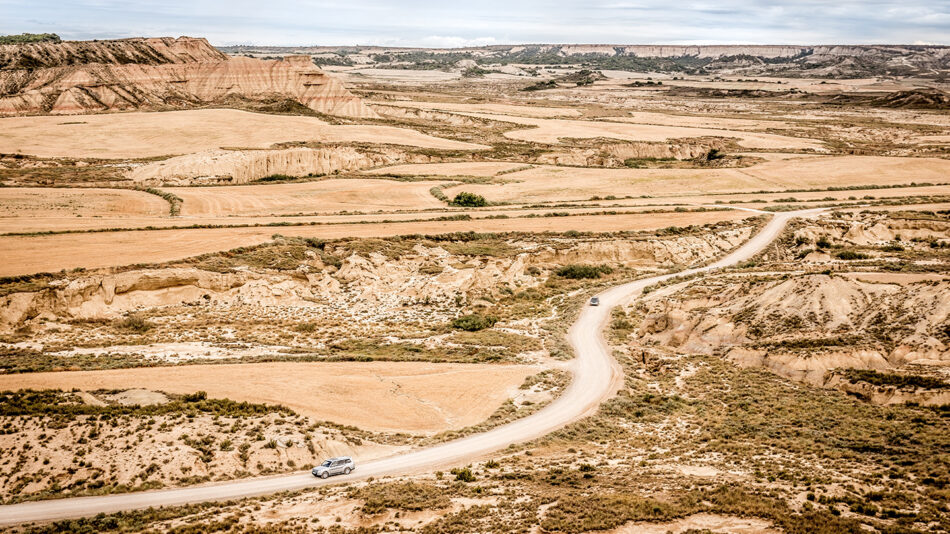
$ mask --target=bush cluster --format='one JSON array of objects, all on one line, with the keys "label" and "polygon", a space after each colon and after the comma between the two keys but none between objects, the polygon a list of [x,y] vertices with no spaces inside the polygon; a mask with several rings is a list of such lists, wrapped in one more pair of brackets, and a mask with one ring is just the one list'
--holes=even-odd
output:
[{"label": "bush cluster", "polygon": [[843,260],[856,260],[867,259],[870,257],[868,255],[863,253],[857,252],[850,250],[844,250],[836,254],[836,257]]},{"label": "bush cluster", "polygon": [[487,316],[479,314],[471,314],[469,315],[461,316],[454,319],[451,324],[453,328],[459,329],[472,332],[481,330],[492,327],[498,320],[498,318],[491,316]]},{"label": "bush cluster", "polygon": [[477,194],[466,192],[459,192],[452,200],[450,204],[455,206],[466,207],[483,207],[488,205],[487,200],[482,196]]},{"label": "bush cluster", "polygon": [[599,278],[603,275],[612,273],[613,269],[606,265],[596,265],[570,264],[561,267],[555,271],[555,274],[563,278],[574,279],[594,279]]},{"label": "bush cluster", "polygon": [[0,45],[11,44],[22,44],[46,42],[52,42],[57,43],[61,41],[61,39],[56,33],[43,33],[39,34],[25,33],[15,35],[0,35]]},{"label": "bush cluster", "polygon": [[875,386],[893,386],[899,388],[945,389],[950,389],[950,383],[944,381],[938,378],[932,377],[913,375],[902,375],[878,372],[873,370],[853,369],[849,369],[844,372],[844,377],[853,382],[865,382]]}]

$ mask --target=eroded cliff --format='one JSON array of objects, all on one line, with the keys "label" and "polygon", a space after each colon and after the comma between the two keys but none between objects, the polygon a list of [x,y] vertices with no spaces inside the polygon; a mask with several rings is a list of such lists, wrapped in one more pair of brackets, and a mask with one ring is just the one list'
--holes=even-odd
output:
[{"label": "eroded cliff", "polygon": [[266,60],[243,57],[228,58],[216,50],[205,39],[182,38],[130,39],[115,41],[46,43],[0,46],[0,114],[64,114],[139,109],[177,109],[243,99],[254,101],[291,98],[319,113],[359,117],[375,117],[376,113],[334,79],[315,66],[307,56],[287,57],[281,60]]}]

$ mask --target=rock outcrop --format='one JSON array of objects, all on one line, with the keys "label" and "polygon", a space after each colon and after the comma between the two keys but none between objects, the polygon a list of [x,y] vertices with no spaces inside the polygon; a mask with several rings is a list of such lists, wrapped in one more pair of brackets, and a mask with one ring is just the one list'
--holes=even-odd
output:
[{"label": "rock outcrop", "polygon": [[339,261],[328,264],[310,250],[293,270],[277,271],[239,267],[223,273],[188,267],[136,269],[118,273],[101,273],[62,278],[37,291],[15,292],[0,297],[0,334],[27,325],[50,321],[114,319],[127,312],[190,302],[208,302],[218,306],[275,306],[304,308],[323,306],[379,316],[418,308],[415,304],[426,301],[451,311],[460,301],[471,302],[486,296],[499,297],[502,288],[528,288],[541,284],[555,267],[570,263],[606,263],[651,268],[709,260],[742,243],[752,231],[743,227],[702,235],[676,237],[663,240],[638,240],[608,239],[582,240],[562,248],[524,242],[510,243],[525,252],[509,257],[453,255],[441,247],[416,244],[410,252],[394,259],[377,252],[355,254],[343,245],[328,244],[323,252]]},{"label": "rock outcrop", "polygon": [[327,175],[339,172],[360,170],[378,166],[400,163],[429,163],[433,158],[429,156],[408,154],[397,150],[381,151],[358,150],[350,147],[297,148],[266,150],[214,150],[176,157],[132,168],[127,174],[130,179],[139,183],[153,185],[186,185],[216,183],[243,184],[274,175],[298,176]]},{"label": "rock outcrop", "polygon": [[719,354],[742,366],[764,367],[789,378],[822,385],[827,371],[835,368],[890,369],[911,363],[943,365],[950,363],[950,340],[946,326],[950,320],[950,283],[943,281],[900,283],[867,282],[857,277],[817,274],[771,280],[731,279],[702,281],[672,295],[657,294],[649,303],[639,327],[638,343],[657,343],[683,352]]},{"label": "rock outcrop", "polygon": [[230,58],[217,51],[204,39],[181,37],[176,39],[169,38],[87,42],[40,43],[28,45],[8,45],[0,47],[0,114],[64,114],[139,109],[176,109],[199,105],[208,105],[238,99],[261,101],[290,98],[318,112],[336,115],[360,117],[377,117],[374,112],[336,80],[315,66],[308,56],[292,56],[279,60],[265,60],[243,57]]},{"label": "rock outcrop", "polygon": [[582,166],[622,167],[627,159],[666,159],[687,160],[702,157],[712,149],[721,149],[727,144],[721,139],[697,139],[689,141],[665,143],[634,142],[602,144],[588,148],[574,148],[566,150],[545,153],[538,156],[536,162],[543,164]]}]

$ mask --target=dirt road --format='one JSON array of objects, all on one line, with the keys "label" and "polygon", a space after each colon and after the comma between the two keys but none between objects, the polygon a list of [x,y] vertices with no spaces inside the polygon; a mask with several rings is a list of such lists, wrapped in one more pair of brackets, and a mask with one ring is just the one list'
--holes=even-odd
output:
[{"label": "dirt road", "polygon": [[599,294],[601,306],[584,308],[569,332],[569,340],[577,354],[571,365],[573,380],[562,396],[535,414],[489,431],[428,448],[360,464],[353,474],[325,480],[316,479],[308,472],[198,486],[127,494],[28,502],[0,507],[0,525],[88,516],[95,514],[208,501],[233,499],[299,489],[330,483],[350,482],[358,479],[416,473],[466,463],[503,449],[509,445],[535,439],[595,412],[603,401],[612,396],[622,381],[622,373],[615,359],[610,355],[601,333],[613,307],[640,294],[643,288],[672,277],[704,272],[744,261],[754,256],[777,237],[790,219],[816,213],[822,210],[815,209],[776,214],[763,230],[739,248],[713,264],[676,273],[648,278],[614,287]]}]

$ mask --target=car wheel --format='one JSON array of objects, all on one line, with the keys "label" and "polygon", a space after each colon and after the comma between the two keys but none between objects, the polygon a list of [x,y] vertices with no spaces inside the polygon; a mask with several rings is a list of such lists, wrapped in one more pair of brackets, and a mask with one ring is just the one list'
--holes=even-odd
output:
[{"label": "car wheel", "polygon": [[345,467],[343,474],[346,475],[350,474],[351,470],[348,466],[346,469]]},{"label": "car wheel", "polygon": [[329,473],[328,471],[324,471],[321,475],[321,478],[326,479],[329,477]]}]

